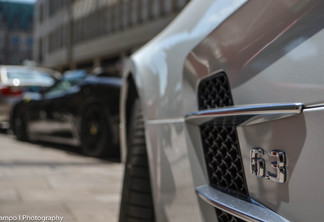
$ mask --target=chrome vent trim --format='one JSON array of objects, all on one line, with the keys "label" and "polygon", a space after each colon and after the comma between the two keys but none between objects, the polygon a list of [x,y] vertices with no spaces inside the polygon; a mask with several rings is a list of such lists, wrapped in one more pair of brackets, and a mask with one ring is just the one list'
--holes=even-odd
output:
[{"label": "chrome vent trim", "polygon": [[195,112],[196,113],[190,113],[185,116],[185,121],[197,125],[201,125],[207,122],[212,121],[217,125],[224,126],[224,125],[237,126],[243,126],[257,124],[280,119],[286,118],[291,116],[296,115],[301,113],[303,109],[303,104],[299,103],[287,103],[285,104],[259,104],[247,106],[235,106],[224,108],[213,109]]},{"label": "chrome vent trim", "polygon": [[277,214],[268,208],[250,199],[250,202],[234,197],[231,195],[222,192],[211,187],[212,186],[204,185],[196,188],[196,191],[199,197],[207,203],[211,205],[216,208],[226,212],[236,217],[246,221],[268,221],[287,222],[288,220]]}]

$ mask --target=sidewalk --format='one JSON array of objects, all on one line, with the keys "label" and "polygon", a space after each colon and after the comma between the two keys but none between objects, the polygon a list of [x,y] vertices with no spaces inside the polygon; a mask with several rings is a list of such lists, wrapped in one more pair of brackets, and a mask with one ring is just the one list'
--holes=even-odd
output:
[{"label": "sidewalk", "polygon": [[34,216],[57,216],[64,217],[64,222],[112,222],[117,221],[118,215],[123,166],[119,163],[115,163],[93,158],[85,157],[77,153],[77,149],[74,150],[70,147],[59,146],[56,148],[52,148],[47,144],[36,144],[17,141],[10,135],[0,134],[0,219],[4,216],[21,216],[25,215]]}]

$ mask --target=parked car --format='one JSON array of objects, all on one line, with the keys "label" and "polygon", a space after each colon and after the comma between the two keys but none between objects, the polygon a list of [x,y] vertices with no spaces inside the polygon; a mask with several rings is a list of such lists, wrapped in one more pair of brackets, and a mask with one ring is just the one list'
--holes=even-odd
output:
[{"label": "parked car", "polygon": [[118,128],[119,120],[118,116],[119,112],[119,94],[122,81],[120,78],[106,77],[101,77],[86,74],[83,70],[75,70],[66,73],[53,86],[46,90],[41,92],[32,92],[26,93],[21,101],[16,104],[12,112],[12,129],[17,138],[21,140],[39,140],[57,143],[63,143],[81,147],[84,154],[91,156],[97,157],[105,155],[118,155],[119,149],[119,133]]},{"label": "parked car", "polygon": [[317,221],[324,217],[323,166],[324,98],[324,1],[285,0],[275,1],[216,0],[212,1],[191,1],[175,20],[159,35],[131,56],[129,63],[125,71],[121,99],[121,133],[122,155],[125,162],[125,171],[120,214],[120,221],[306,221]]},{"label": "parked car", "polygon": [[16,66],[2,65],[0,68],[0,127],[5,129],[9,128],[10,111],[13,105],[18,101],[20,96],[26,91],[37,91],[42,90],[53,85],[56,79],[61,74],[53,70],[35,67],[23,66]]}]

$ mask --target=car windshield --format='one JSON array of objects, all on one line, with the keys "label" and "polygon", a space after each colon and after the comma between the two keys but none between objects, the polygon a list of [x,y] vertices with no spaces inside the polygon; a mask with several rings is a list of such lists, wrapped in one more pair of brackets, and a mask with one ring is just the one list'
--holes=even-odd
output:
[{"label": "car windshield", "polygon": [[31,69],[25,68],[27,69],[15,68],[8,68],[7,71],[7,75],[8,81],[14,83],[12,84],[16,86],[21,85],[31,85],[46,86],[50,86],[54,84],[55,80],[51,75],[43,71]]},{"label": "car windshield", "polygon": [[49,91],[50,92],[52,92],[66,90],[78,84],[85,78],[86,78],[86,73],[83,71],[75,70],[77,71],[72,71],[66,72],[63,76],[63,78],[54,85]]}]

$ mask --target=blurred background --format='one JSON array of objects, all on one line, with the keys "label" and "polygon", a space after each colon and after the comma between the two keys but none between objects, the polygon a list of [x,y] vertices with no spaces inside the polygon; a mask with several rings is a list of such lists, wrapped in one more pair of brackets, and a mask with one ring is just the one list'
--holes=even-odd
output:
[{"label": "blurred background", "polygon": [[62,72],[72,69],[90,69],[100,66],[118,73],[122,60],[155,36],[169,23],[186,4],[188,0],[33,0],[0,0],[0,15],[1,19],[0,36],[1,43],[0,48],[1,52],[0,59],[0,64],[20,64],[25,60],[32,60],[39,66],[53,68]]},{"label": "blurred background", "polygon": [[[159,33],[164,27],[168,25],[185,6],[189,0],[0,0],[0,125],[1,129],[0,140],[0,216],[9,216],[16,217],[24,215],[31,216],[63,216],[65,221],[86,222],[117,221],[123,168],[118,155],[111,156],[103,155],[103,150],[87,150],[84,144],[91,144],[112,131],[118,131],[118,108],[110,109],[119,106],[119,90],[121,86],[122,69],[127,57]],[[36,132],[41,133],[48,133],[52,130],[56,130],[56,140],[49,139],[49,135],[30,139],[30,135]],[[99,142],[106,146],[118,145],[118,133],[112,133],[107,141]],[[109,125],[102,125],[103,119],[109,119]],[[106,116],[113,109],[114,117]],[[107,97],[114,89],[113,99]],[[78,109],[88,110],[78,115]],[[96,98],[95,102],[89,103],[89,98]],[[66,143],[69,135],[73,143]],[[50,85],[44,85],[45,78]],[[82,74],[75,70],[83,70]],[[90,138],[86,142],[83,138]]]}]

